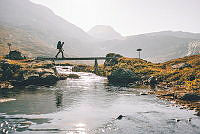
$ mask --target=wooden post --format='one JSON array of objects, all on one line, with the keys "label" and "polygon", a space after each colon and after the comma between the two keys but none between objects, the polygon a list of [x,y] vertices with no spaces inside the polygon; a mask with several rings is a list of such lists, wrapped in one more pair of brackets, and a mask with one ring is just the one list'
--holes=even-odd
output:
[{"label": "wooden post", "polygon": [[98,64],[97,59],[95,59],[94,72],[96,75],[98,72]]}]

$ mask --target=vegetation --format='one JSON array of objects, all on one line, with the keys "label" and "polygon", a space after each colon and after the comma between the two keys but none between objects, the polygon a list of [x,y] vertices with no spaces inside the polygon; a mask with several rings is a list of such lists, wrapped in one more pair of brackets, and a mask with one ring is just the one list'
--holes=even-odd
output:
[{"label": "vegetation", "polygon": [[[159,98],[168,100],[173,101],[178,104],[182,105],[182,108],[197,109],[195,110],[200,111],[200,59],[200,55],[192,55],[194,56],[189,56],[168,61],[169,62],[159,63],[152,63],[141,59],[135,58],[129,58],[123,57],[118,59],[115,65],[107,66],[109,65],[100,65],[98,75],[105,76],[110,76],[112,72],[116,70],[121,68],[130,70],[142,78],[137,82],[135,84],[137,87],[139,83],[140,86],[148,85],[152,84],[148,81],[152,78],[156,81],[154,86],[158,86],[157,90],[153,90],[148,93],[152,94],[156,94]],[[94,67],[90,66],[84,66],[77,71],[81,71],[79,70],[85,71],[94,72]]]}]

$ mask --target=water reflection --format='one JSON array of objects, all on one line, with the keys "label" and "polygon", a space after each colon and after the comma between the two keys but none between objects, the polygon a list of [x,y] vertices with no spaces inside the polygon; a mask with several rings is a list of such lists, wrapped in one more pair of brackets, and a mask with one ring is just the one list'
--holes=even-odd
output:
[{"label": "water reflection", "polygon": [[59,108],[63,107],[63,91],[61,90],[56,90],[55,93],[56,99],[55,103],[56,101],[56,107]]}]

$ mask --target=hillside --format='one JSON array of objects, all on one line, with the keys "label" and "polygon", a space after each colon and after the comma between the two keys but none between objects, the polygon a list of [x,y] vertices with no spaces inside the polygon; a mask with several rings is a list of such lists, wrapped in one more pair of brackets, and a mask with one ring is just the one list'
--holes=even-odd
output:
[{"label": "hillside", "polygon": [[7,26],[1,26],[0,24],[0,55],[2,56],[8,54],[9,49],[8,48],[7,43],[12,43],[11,49],[14,50],[20,50],[24,55],[29,57],[44,56],[54,56],[54,54],[52,54],[56,52],[56,49],[49,46],[48,44],[34,36],[25,31],[21,29],[11,27]]},{"label": "hillside", "polygon": [[187,55],[190,56],[191,55],[200,54],[200,40],[196,40],[191,42],[188,44],[188,51]]},{"label": "hillside", "polygon": [[91,53],[92,53],[92,51],[88,51],[89,48],[92,49],[92,44],[91,47],[89,41],[92,41],[92,38],[85,32],[81,29],[70,23],[60,17],[56,15],[48,8],[41,5],[35,4],[31,2],[28,0],[1,0],[0,3],[0,24],[20,29],[24,31],[42,41],[46,44],[51,47],[55,47],[56,44],[58,40],[61,40],[65,42],[65,43],[64,47],[66,51],[65,52],[69,55],[87,55]]},{"label": "hillside", "polygon": [[123,40],[116,40],[106,41],[102,43],[98,44],[108,52],[106,53],[112,52],[116,53],[120,53],[125,56],[130,57],[138,57],[138,52],[137,54],[136,49],[140,48],[142,49],[141,56],[144,59],[154,62],[161,62],[180,57],[186,56],[189,50],[188,49],[190,42],[197,40],[199,34],[188,33],[186,34],[183,32],[159,32],[155,33],[150,33],[138,35],[130,36]]}]

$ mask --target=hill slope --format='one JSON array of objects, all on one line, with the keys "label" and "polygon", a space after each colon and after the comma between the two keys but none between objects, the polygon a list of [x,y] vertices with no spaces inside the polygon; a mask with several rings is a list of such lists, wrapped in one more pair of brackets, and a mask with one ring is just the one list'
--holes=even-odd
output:
[{"label": "hill slope", "polygon": [[43,41],[37,38],[32,35],[21,29],[5,26],[1,26],[0,24],[0,56],[8,54],[8,48],[7,43],[12,43],[12,47],[11,45],[12,50],[19,50],[25,55],[30,57],[41,56],[45,55],[54,56],[53,53],[57,52],[56,51],[55,49],[51,47]]},{"label": "hill slope", "polygon": [[114,40],[102,42],[99,45],[107,51],[107,53],[112,52],[121,54],[128,57],[138,57],[138,52],[137,54],[136,49],[140,48],[143,49],[141,53],[141,57],[144,59],[149,60],[155,62],[165,61],[176,58],[182,57],[186,55],[187,56],[189,43],[195,40],[197,40],[199,34],[187,33],[187,35],[184,34],[186,33],[176,32],[167,32],[167,34],[164,30],[164,32],[151,33],[126,37],[126,39],[122,40]]},{"label": "hill slope", "polygon": [[1,0],[0,3],[0,24],[3,25],[8,25],[8,26],[24,30],[25,31],[31,35],[43,41],[50,46],[56,47],[55,46],[58,40],[61,40],[65,42],[64,48],[65,46],[66,52],[70,55],[82,55],[90,53],[92,51],[85,51],[88,50],[84,48],[90,48],[90,46],[88,46],[88,42],[93,39],[89,36],[89,35],[79,28],[56,15],[49,9],[48,8],[41,5],[35,4],[31,2],[28,0]]}]

